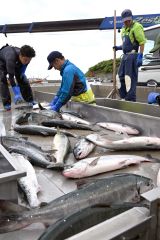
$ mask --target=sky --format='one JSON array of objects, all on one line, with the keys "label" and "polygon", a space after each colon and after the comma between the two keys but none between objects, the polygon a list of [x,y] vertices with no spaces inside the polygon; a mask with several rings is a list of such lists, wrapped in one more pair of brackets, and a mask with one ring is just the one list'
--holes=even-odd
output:
[{"label": "sky", "polygon": [[[59,71],[53,70],[47,71],[48,66],[47,57],[50,52],[56,50],[62,52],[66,59],[68,59],[75,64],[85,73],[92,66],[104,60],[113,58],[113,50],[112,48],[114,40],[114,34],[113,30],[90,30],[86,31],[75,31],[61,32],[39,33],[23,33],[7,34],[7,39],[2,33],[0,36],[0,47],[7,43],[13,46],[21,47],[23,45],[30,45],[36,50],[36,56],[28,66],[26,73],[27,77],[34,78],[61,79]],[[110,2],[106,0],[13,0],[15,1],[6,0],[1,2],[1,12],[0,25],[8,24],[55,21],[65,20],[88,19],[110,17],[114,15],[114,10],[116,10],[116,15],[119,16],[124,9],[131,9],[133,14],[134,15],[160,13],[159,0],[152,0],[152,5],[150,0],[120,0],[122,1],[114,0]],[[116,40],[117,46],[121,44],[120,34],[117,31],[116,36]],[[121,53],[117,53],[117,57],[119,57]]]}]

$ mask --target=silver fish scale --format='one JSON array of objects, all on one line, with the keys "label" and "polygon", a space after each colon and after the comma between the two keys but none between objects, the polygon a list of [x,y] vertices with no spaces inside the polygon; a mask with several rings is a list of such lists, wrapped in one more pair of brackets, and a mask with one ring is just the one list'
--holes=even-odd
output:
[{"label": "silver fish scale", "polygon": [[61,133],[57,133],[54,138],[53,141],[53,149],[55,152],[54,151],[54,156],[56,160],[56,163],[63,163],[68,152],[70,147],[70,142],[67,136]]}]

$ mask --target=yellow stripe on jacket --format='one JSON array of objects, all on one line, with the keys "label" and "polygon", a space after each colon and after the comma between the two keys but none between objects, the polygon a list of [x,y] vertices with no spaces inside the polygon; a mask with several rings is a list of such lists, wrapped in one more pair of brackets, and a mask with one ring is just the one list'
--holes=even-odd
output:
[{"label": "yellow stripe on jacket", "polygon": [[96,103],[94,95],[92,89],[91,88],[89,89],[85,92],[77,96],[73,96],[71,99],[72,101],[79,102],[85,102],[91,104],[95,104]]}]

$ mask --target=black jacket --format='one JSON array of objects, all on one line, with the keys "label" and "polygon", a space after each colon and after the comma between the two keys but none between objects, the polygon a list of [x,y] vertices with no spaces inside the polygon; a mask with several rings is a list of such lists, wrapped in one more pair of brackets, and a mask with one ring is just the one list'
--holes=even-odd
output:
[{"label": "black jacket", "polygon": [[14,79],[15,76],[20,78],[22,69],[22,65],[23,66],[19,59],[20,48],[7,45],[0,49],[0,70],[4,72],[6,76],[8,74],[9,79],[11,83],[11,85],[15,82]]}]

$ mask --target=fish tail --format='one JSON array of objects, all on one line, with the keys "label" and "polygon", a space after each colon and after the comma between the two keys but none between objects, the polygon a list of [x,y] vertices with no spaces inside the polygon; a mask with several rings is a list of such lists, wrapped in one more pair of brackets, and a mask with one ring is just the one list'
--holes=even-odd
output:
[{"label": "fish tail", "polygon": [[10,152],[10,149],[9,151],[6,144],[5,144],[3,140],[3,136],[1,134],[0,139],[0,144],[4,147]]},{"label": "fish tail", "polygon": [[60,128],[61,127],[57,126],[57,134],[58,134],[62,133],[60,132]]},{"label": "fish tail", "polygon": [[13,203],[9,201],[4,200],[0,200],[0,233],[5,233],[15,231],[25,227],[31,224],[30,220],[28,219],[25,220],[23,216],[24,216],[24,211],[27,212],[26,209],[28,210],[28,209],[17,204]]},{"label": "fish tail", "polygon": [[22,216],[11,215],[10,213],[10,215],[6,216],[8,215],[2,217],[1,215],[0,218],[0,234],[3,233],[11,232],[19,230],[28,226],[33,223],[31,222],[23,221]]},{"label": "fish tail", "polygon": [[0,144],[3,145],[3,137],[4,136],[0,135]]},{"label": "fish tail", "polygon": [[50,168],[48,169],[52,168],[54,170],[64,170],[65,166],[64,163],[52,163],[48,165],[47,168]]},{"label": "fish tail", "polygon": [[155,157],[151,157],[153,156],[150,154],[146,154],[146,156],[148,160],[148,161],[152,161],[158,163],[160,163],[160,159]]}]

